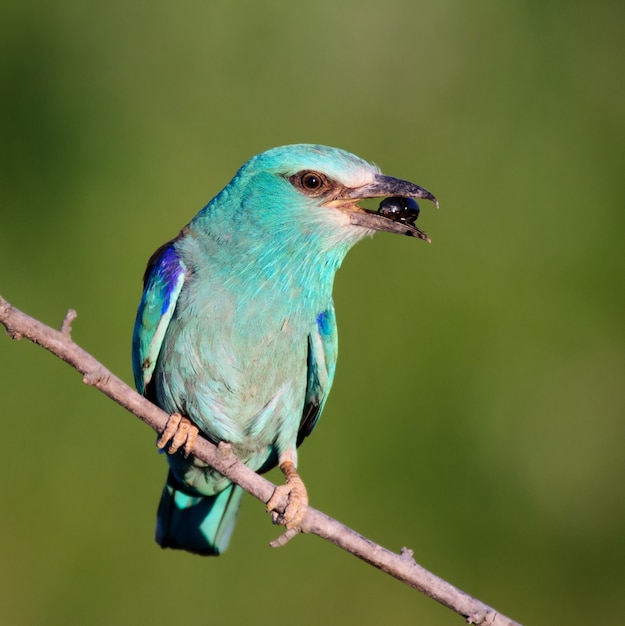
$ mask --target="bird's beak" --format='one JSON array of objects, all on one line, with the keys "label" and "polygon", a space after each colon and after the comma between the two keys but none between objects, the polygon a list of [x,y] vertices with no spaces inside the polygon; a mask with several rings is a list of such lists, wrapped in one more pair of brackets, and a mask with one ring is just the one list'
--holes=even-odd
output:
[{"label": "bird's beak", "polygon": [[402,234],[422,239],[429,242],[429,237],[415,226],[401,221],[396,221],[390,217],[362,208],[357,205],[358,200],[365,199],[391,197],[409,197],[430,200],[438,208],[438,202],[434,195],[419,185],[397,178],[378,174],[372,183],[360,187],[345,189],[340,197],[329,203],[349,213],[352,224],[373,230]]}]

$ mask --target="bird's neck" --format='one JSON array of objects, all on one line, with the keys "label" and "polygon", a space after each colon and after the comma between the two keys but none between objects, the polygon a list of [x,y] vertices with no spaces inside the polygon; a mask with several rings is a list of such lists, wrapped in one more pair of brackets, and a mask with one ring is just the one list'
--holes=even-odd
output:
[{"label": "bird's neck", "polygon": [[306,207],[259,210],[243,210],[232,207],[227,188],[189,224],[187,240],[194,254],[199,254],[199,262],[193,265],[205,266],[221,280],[224,287],[242,292],[257,293],[267,289],[269,296],[321,300],[329,301],[335,275],[349,249],[367,232],[362,229],[355,229],[344,214],[326,209],[315,211]]},{"label": "bird's neck", "polygon": [[257,229],[251,232],[247,229],[234,227],[226,231],[216,228],[194,228],[195,224],[190,223],[187,236],[179,245],[184,259],[206,288],[229,293],[228,298],[245,303],[264,302],[266,307],[275,309],[276,314],[282,308],[300,312],[324,310],[330,305],[335,274],[353,242],[345,240],[338,245],[330,245],[318,231],[307,232],[293,228],[273,229],[270,236]]}]

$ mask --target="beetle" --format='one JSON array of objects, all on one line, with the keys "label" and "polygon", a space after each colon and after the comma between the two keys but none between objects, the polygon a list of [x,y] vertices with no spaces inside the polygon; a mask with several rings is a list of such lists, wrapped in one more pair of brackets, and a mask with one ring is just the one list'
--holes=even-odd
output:
[{"label": "beetle", "polygon": [[407,197],[390,197],[386,198],[381,201],[377,213],[393,220],[408,224],[413,226],[419,215],[420,211],[419,205],[413,198]]}]

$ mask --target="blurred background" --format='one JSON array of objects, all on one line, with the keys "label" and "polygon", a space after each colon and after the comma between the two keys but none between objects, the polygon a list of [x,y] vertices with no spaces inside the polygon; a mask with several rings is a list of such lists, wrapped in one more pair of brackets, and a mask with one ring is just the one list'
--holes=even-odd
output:
[{"label": "blurred background", "polygon": [[[625,158],[624,8],[613,2],[386,1],[250,2],[3,2],[0,6],[0,293],[17,307],[57,327],[70,306],[78,311],[73,338],[130,383],[130,339],[145,263],[155,248],[174,235],[224,185],[247,158],[277,144],[313,142],[342,147],[378,164],[385,173],[415,181],[437,194],[440,212],[423,203],[419,226],[432,237],[432,244],[383,234],[353,249],[336,279],[335,296],[340,335],[340,358],[334,388],[320,424],[300,452],[300,469],[313,505],[396,552],[406,544],[423,566],[524,624],[621,624],[625,577],[625,414],[624,164]],[[149,428],[86,385],[74,371],[36,346],[0,336],[0,409],[4,439],[0,465],[0,601],[4,624],[276,624],[461,624],[461,617],[315,537],[304,535],[278,551],[266,546],[278,533],[260,503],[247,496],[229,553],[215,560],[159,549],[153,541],[155,512],[167,468]]]}]

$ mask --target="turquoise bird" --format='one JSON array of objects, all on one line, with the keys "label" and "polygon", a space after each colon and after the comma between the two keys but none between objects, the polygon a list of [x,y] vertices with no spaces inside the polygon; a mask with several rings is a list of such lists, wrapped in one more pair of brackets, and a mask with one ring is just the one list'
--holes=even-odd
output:
[{"label": "turquoise bird", "polygon": [[168,450],[169,473],[157,513],[156,541],[162,546],[204,555],[220,555],[229,545],[243,491],[189,453],[198,430],[212,442],[229,442],[238,458],[255,471],[264,472],[278,465],[286,479],[266,505],[269,511],[286,495],[287,509],[274,517],[288,528],[297,528],[305,514],[309,498],[297,470],[297,448],[316,426],[334,378],[337,355],[337,333],[332,291],[335,274],[352,245],[378,230],[428,239],[409,219],[398,219],[392,211],[371,212],[357,205],[362,199],[387,197],[435,199],[431,193],[416,184],[383,175],[377,167],[343,150],[317,145],[300,144],[271,149],[250,159],[241,167],[230,183],[184,227],[177,237],[158,248],[149,261],[133,334],[133,369],[137,390],[172,416],[157,445]]}]

